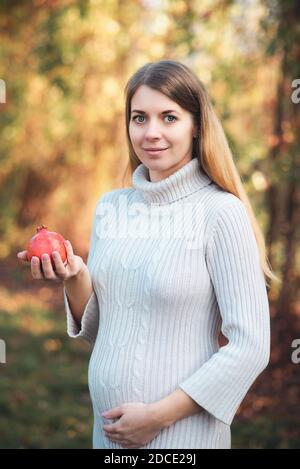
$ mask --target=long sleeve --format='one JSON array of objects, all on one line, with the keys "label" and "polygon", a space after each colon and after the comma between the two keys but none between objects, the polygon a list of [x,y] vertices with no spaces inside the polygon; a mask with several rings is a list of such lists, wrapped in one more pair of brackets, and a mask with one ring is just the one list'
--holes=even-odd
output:
[{"label": "long sleeve", "polygon": [[[78,326],[72,314],[66,293],[66,290],[64,286],[63,290],[65,309],[67,317],[67,332],[70,338],[81,338],[85,340],[93,346],[95,342],[99,324],[99,306],[97,296],[94,289],[87,303],[84,310],[81,322],[81,330]],[[101,202],[98,202],[95,209],[93,218],[92,229],[90,239],[90,244],[89,253],[87,261],[87,266],[90,273],[91,273],[91,262],[95,252],[96,238],[96,215],[98,204]]]},{"label": "long sleeve", "polygon": [[260,266],[259,253],[255,237],[247,210],[241,200],[235,197],[223,205],[215,217],[206,253],[206,263],[213,286],[222,320],[222,334],[228,338],[228,344],[222,347],[194,373],[178,386],[202,407],[218,419],[230,425],[238,408],[252,384],[258,376],[268,365],[270,354],[270,324],[269,305],[263,272]]}]

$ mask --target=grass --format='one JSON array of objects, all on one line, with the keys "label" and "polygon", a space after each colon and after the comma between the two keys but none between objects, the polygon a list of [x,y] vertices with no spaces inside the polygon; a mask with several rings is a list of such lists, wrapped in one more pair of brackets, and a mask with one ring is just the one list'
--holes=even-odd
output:
[{"label": "grass", "polygon": [[251,421],[245,421],[241,419],[235,421],[232,426],[232,447],[238,449],[300,449],[300,437],[299,422],[291,417],[264,416]]},{"label": "grass", "polygon": [[87,383],[87,371],[89,355],[89,345],[79,340],[73,340],[67,336],[64,311],[53,311],[47,308],[38,307],[32,303],[27,306],[23,304],[13,309],[11,302],[8,308],[0,310],[0,337],[6,342],[6,364],[0,364],[0,448],[92,448],[92,428],[93,418]]}]

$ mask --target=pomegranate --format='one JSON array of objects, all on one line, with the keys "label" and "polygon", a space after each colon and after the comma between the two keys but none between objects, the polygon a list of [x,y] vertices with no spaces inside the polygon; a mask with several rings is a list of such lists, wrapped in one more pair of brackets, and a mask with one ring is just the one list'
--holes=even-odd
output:
[{"label": "pomegranate", "polygon": [[63,236],[58,233],[49,231],[45,225],[40,225],[36,230],[37,234],[32,237],[28,244],[27,249],[27,258],[29,262],[33,256],[38,257],[41,261],[42,254],[47,253],[50,257],[53,268],[55,271],[55,264],[52,258],[52,251],[58,251],[61,257],[63,262],[67,261],[67,254],[66,249],[64,243],[65,240]]}]

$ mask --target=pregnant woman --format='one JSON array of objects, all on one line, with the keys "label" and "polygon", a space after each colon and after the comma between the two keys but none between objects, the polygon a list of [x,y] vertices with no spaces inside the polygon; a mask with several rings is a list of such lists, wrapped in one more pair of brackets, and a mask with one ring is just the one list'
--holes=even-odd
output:
[{"label": "pregnant woman", "polygon": [[[33,278],[62,279],[69,337],[86,339],[91,345],[88,379],[94,415],[93,448],[231,448],[231,423],[248,390],[270,361],[270,319],[266,285],[268,279],[275,279],[266,257],[264,239],[243,186],[222,128],[203,84],[187,66],[171,59],[145,64],[129,80],[125,88],[126,100],[125,113],[132,186],[107,192],[100,197],[94,212],[87,265],[73,251],[71,243],[67,243],[68,263],[65,268],[58,255],[55,274],[49,258],[31,266]],[[228,342],[221,347],[218,340],[221,331]]]}]

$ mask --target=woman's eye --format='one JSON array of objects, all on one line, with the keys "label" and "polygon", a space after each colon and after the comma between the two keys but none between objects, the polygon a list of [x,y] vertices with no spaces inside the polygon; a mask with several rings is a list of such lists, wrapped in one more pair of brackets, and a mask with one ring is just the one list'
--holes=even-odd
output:
[{"label": "woman's eye", "polygon": [[[171,117],[176,120],[176,117],[172,115],[168,115],[165,117]],[[171,122],[172,122],[172,121],[171,120]]]},{"label": "woman's eye", "polygon": [[[143,118],[145,117],[141,115],[137,115],[133,117],[132,120],[135,121],[139,118]],[[170,117],[175,120],[177,120],[177,118],[175,116],[171,115],[166,115],[168,116],[164,116],[168,118],[169,117]],[[173,120],[168,120],[168,122],[173,122]],[[140,120],[139,122],[141,122]]]},{"label": "woman's eye", "polygon": [[135,121],[139,118],[143,117],[142,118],[144,117],[141,115],[137,115],[133,117],[132,120]]}]

